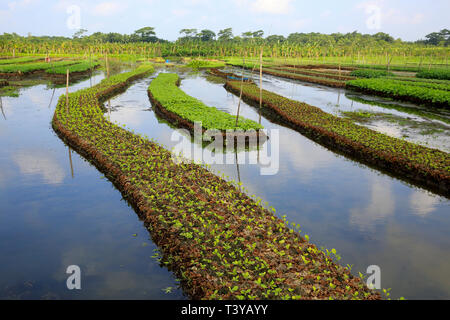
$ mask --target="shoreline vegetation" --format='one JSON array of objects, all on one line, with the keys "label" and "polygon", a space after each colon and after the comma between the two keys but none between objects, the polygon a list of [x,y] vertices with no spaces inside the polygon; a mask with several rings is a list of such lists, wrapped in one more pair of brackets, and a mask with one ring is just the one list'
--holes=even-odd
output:
[{"label": "shoreline vegetation", "polygon": [[[389,136],[355,124],[348,120],[337,117],[327,113],[316,107],[286,98],[269,91],[263,90],[262,96],[263,106],[280,119],[301,133],[331,149],[388,172],[402,179],[406,179],[420,186],[450,198],[450,155],[442,151],[432,149]],[[243,87],[243,99],[253,105],[259,104],[259,87],[253,84],[245,83]],[[227,81],[225,88],[236,95],[240,94],[240,84],[235,81]]]},{"label": "shoreline vegetation", "polygon": [[134,71],[112,77],[91,88],[85,89],[69,94],[66,105],[66,96],[60,96],[52,123],[54,129],[58,136],[91,162],[112,181],[144,221],[154,241],[162,252],[162,263],[177,275],[186,294],[195,299],[381,299],[380,293],[369,289],[361,279],[352,275],[348,267],[344,268],[336,262],[340,259],[335,250],[321,250],[309,242],[309,237],[300,235],[300,226],[288,222],[275,216],[274,209],[270,211],[261,206],[261,200],[251,198],[239,190],[238,186],[224,180],[208,171],[205,167],[191,163],[175,164],[170,153],[158,144],[124,129],[104,118],[101,102],[127,88],[132,81],[153,72],[152,65],[142,65]]}]

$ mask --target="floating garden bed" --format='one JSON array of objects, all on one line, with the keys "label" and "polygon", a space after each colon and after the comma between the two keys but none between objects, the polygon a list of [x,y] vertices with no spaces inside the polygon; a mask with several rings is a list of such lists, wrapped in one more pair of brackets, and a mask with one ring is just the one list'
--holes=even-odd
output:
[{"label": "floating garden bed", "polygon": [[390,76],[394,76],[395,75],[391,73],[383,70],[379,70],[361,69],[357,69],[359,70],[355,70],[350,73],[351,76],[359,78],[378,78]]},{"label": "floating garden bed", "polygon": [[[186,163],[176,164],[172,159],[172,154],[157,144],[130,132],[106,120],[103,114],[100,102],[127,87],[131,81],[152,71],[151,67],[143,66],[136,71],[112,77],[96,86],[70,94],[67,107],[65,95],[61,97],[57,105],[52,124],[59,136],[90,161],[112,181],[142,218],[162,253],[162,263],[175,273],[186,293],[193,299],[380,299],[380,294],[368,289],[361,279],[351,275],[350,271],[334,261],[339,258],[334,250],[324,252],[309,242],[307,236],[303,237],[293,228],[289,228],[286,220],[277,218],[274,213],[262,207],[259,200],[250,198],[240,191],[237,186],[218,177],[199,165]],[[170,81],[175,81],[172,75]]]},{"label": "floating garden bed", "polygon": [[416,77],[418,78],[433,79],[446,80],[450,80],[450,69],[436,69],[434,70],[424,70],[417,73]]},{"label": "floating garden bed", "polygon": [[[450,154],[441,151],[425,147],[392,137],[355,124],[348,120],[337,117],[327,113],[316,107],[288,99],[263,89],[263,106],[269,109],[273,114],[292,127],[314,140],[334,150],[402,178],[446,196],[450,198]],[[243,84],[243,98],[250,103],[259,104],[259,88],[252,84]],[[227,90],[239,95],[240,84],[235,81],[229,81],[226,85]]]},{"label": "floating garden bed", "polygon": [[0,65],[6,65],[19,64],[33,62],[40,60],[44,60],[43,58],[35,57],[20,57],[22,58],[18,58],[4,59],[0,60]]},{"label": "floating garden bed", "polygon": [[347,87],[353,89],[364,92],[377,95],[389,97],[400,100],[413,102],[437,107],[450,108],[450,92],[446,90],[433,89],[429,87],[420,86],[420,83],[399,81],[392,79],[387,79],[381,78],[379,79],[358,79],[347,82]]},{"label": "floating garden bed", "polygon": [[100,63],[95,61],[91,62],[87,61],[83,61],[76,64],[71,65],[67,66],[60,66],[53,68],[47,69],[46,72],[47,76],[54,82],[58,84],[65,83],[66,81],[66,75],[68,69],[69,71],[69,78],[70,82],[76,81],[85,77],[91,73],[93,69],[94,70],[100,66]]},{"label": "floating garden bed", "polygon": [[[263,68],[263,73],[279,77],[296,80],[313,83],[319,84],[332,87],[340,88],[344,88],[347,82],[326,78],[313,76],[303,75],[295,73],[267,68]],[[249,64],[245,64],[244,68],[249,69],[254,69]],[[233,66],[239,67],[243,67],[243,64],[233,64]]]},{"label": "floating garden bed", "polygon": [[9,78],[12,77],[19,77],[28,75],[34,73],[39,72],[43,72],[47,70],[50,70],[54,68],[65,67],[76,64],[80,61],[68,60],[66,61],[49,62],[29,63],[24,64],[4,65],[0,66],[0,76]]},{"label": "floating garden bed", "polygon": [[262,140],[268,137],[260,130],[264,128],[254,121],[240,117],[236,127],[236,117],[212,107],[207,106],[200,101],[184,93],[178,86],[180,80],[178,74],[166,73],[161,73],[158,77],[153,80],[148,89],[149,98],[156,109],[170,121],[175,123],[179,126],[194,132],[194,122],[201,122],[203,131],[210,130],[219,130],[225,138],[228,130],[234,131],[233,136],[244,136],[246,140],[260,137]]},{"label": "floating garden bed", "polygon": [[208,70],[208,73],[228,80],[240,80],[246,82],[252,82],[252,79],[249,78],[244,76],[244,77],[237,75],[233,73],[227,72],[222,71],[216,68],[211,68],[213,69]]},{"label": "floating garden bed", "polygon": [[303,75],[323,78],[343,81],[352,80],[356,78],[354,77],[344,73],[339,74],[337,71],[337,73],[333,73],[323,72],[312,70],[306,69],[302,69],[283,67],[275,67],[271,68],[267,68],[270,70],[274,70],[286,72]]}]

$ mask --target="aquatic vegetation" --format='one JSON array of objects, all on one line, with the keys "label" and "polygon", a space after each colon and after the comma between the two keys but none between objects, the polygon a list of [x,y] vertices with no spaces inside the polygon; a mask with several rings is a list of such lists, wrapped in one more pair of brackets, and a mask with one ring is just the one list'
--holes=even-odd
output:
[{"label": "aquatic vegetation", "polygon": [[413,82],[409,83],[390,79],[359,79],[355,80],[347,81],[347,87],[361,91],[390,97],[397,99],[421,103],[439,107],[450,108],[450,92],[445,90],[433,89],[417,85]]},{"label": "aquatic vegetation", "polygon": [[450,80],[450,69],[432,69],[430,70],[423,70],[417,73],[416,77],[418,78],[435,79],[446,80]]},{"label": "aquatic vegetation", "polygon": [[5,65],[16,64],[32,62],[39,60],[43,60],[43,58],[41,57],[22,57],[20,58],[1,59],[0,60],[0,65]]},{"label": "aquatic vegetation", "polygon": [[67,71],[68,69],[70,73],[85,72],[91,69],[94,69],[100,65],[100,63],[96,61],[88,62],[90,61],[83,61],[81,62],[67,66],[58,66],[54,68],[47,69],[46,72],[50,74],[61,74],[65,75]]},{"label": "aquatic vegetation", "polygon": [[162,107],[188,121],[192,123],[197,122],[201,122],[204,129],[215,129],[219,130],[236,129],[248,130],[253,129],[258,130],[264,127],[251,120],[240,117],[236,127],[236,117],[212,107],[207,106],[200,101],[188,95],[178,88],[179,76],[176,74],[163,73],[153,80],[149,87],[149,93],[153,99],[159,103]]},{"label": "aquatic vegetation", "polygon": [[383,77],[392,76],[394,75],[390,72],[385,71],[381,70],[360,69],[359,69],[351,72],[350,75],[359,78],[378,78]]},{"label": "aquatic vegetation", "polygon": [[309,69],[301,68],[275,67],[271,67],[273,68],[268,68],[268,70],[277,70],[291,73],[304,75],[316,77],[323,78],[338,80],[343,81],[356,79],[354,77],[344,73],[339,74],[339,72],[325,72],[317,71]]},{"label": "aquatic vegetation", "polygon": [[449,124],[450,124],[450,117],[447,117],[437,112],[443,109],[440,109],[433,110],[429,108],[420,108],[409,106],[403,106],[398,104],[381,102],[369,100],[362,98],[358,96],[354,96],[346,93],[346,97],[351,100],[365,104],[381,107],[386,109],[390,109],[418,116],[429,119],[436,120]]},{"label": "aquatic vegetation", "polygon": [[[347,119],[343,119],[327,113],[316,107],[303,103],[285,98],[272,92],[263,90],[263,105],[302,133],[327,146],[382,169],[390,172],[448,196],[450,188],[450,154],[441,151],[425,147],[392,137],[355,124]],[[243,96],[251,103],[259,103],[259,89],[256,85],[245,83],[243,87]],[[240,88],[240,84],[235,81],[229,81],[226,85],[227,89],[236,94]],[[372,81],[379,79],[368,79]]]},{"label": "aquatic vegetation", "polygon": [[225,63],[221,61],[215,60],[208,60],[196,59],[191,61],[185,66],[195,69],[214,68],[220,68],[225,66]]},{"label": "aquatic vegetation", "polygon": [[79,61],[67,60],[69,61],[59,61],[51,63],[45,62],[20,64],[8,65],[4,65],[0,66],[0,73],[27,73],[35,71],[42,71],[54,68],[73,65]]},{"label": "aquatic vegetation", "polygon": [[[254,199],[241,192],[237,185],[226,181],[208,171],[205,167],[190,163],[176,164],[172,159],[172,154],[160,145],[110,122],[104,117],[100,102],[128,86],[131,81],[153,71],[152,66],[142,66],[136,70],[106,79],[96,86],[69,94],[67,103],[65,95],[59,98],[52,124],[58,135],[99,168],[118,188],[143,219],[161,253],[160,262],[175,273],[186,293],[194,299],[380,299],[380,294],[367,288],[365,283],[336,262],[340,257],[326,253],[309,242],[309,237],[302,238],[299,231],[289,227],[289,223],[285,217],[277,218],[274,210],[268,210],[260,205],[262,199]],[[173,82],[176,78],[168,76],[167,80]]]}]

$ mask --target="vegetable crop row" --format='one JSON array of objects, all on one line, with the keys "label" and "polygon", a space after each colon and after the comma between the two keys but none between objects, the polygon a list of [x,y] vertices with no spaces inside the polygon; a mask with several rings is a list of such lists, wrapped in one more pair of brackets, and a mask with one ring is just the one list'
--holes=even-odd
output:
[{"label": "vegetable crop row", "polygon": [[50,74],[66,74],[67,70],[68,69],[70,73],[86,72],[87,71],[91,69],[93,69],[99,66],[100,64],[99,62],[95,62],[83,61],[76,64],[70,65],[67,67],[63,66],[59,66],[54,68],[47,69],[46,72]]},{"label": "vegetable crop row", "polygon": [[347,82],[347,87],[368,93],[386,96],[401,100],[405,100],[438,107],[450,108],[450,92],[445,90],[433,89],[426,87],[418,86],[413,82],[404,82],[391,79],[358,79]]},{"label": "vegetable crop row", "polygon": [[308,236],[302,237],[298,231],[288,227],[286,219],[277,218],[273,212],[262,207],[261,200],[248,197],[236,185],[218,177],[202,166],[189,163],[175,163],[170,152],[159,145],[106,120],[100,102],[128,85],[130,81],[151,71],[150,67],[143,67],[138,70],[102,81],[99,85],[70,94],[67,108],[65,95],[60,98],[53,119],[53,126],[58,135],[94,164],[111,180],[140,215],[162,253],[161,264],[174,271],[186,293],[193,299],[379,299],[380,295],[366,286],[360,278],[352,276],[348,268],[341,267],[335,260],[339,258],[335,250],[327,251],[319,249],[308,241]]},{"label": "vegetable crop row", "polygon": [[356,79],[354,78],[356,77],[350,76],[347,74],[343,73],[340,75],[336,73],[332,73],[317,71],[306,69],[291,68],[283,67],[274,67],[272,68],[267,68],[270,70],[274,70],[287,72],[291,73],[317,77],[331,79],[343,81]]},{"label": "vegetable crop row", "polygon": [[2,59],[0,59],[0,65],[8,65],[24,63],[32,62],[40,60],[43,60],[43,58],[35,57],[22,57],[20,58]]},{"label": "vegetable crop row", "polygon": [[33,63],[24,64],[6,65],[0,66],[0,73],[27,73],[35,71],[46,71],[44,70],[65,66],[69,66],[78,63],[78,61],[74,61],[70,60],[71,61],[61,61],[50,63],[45,62]]},{"label": "vegetable crop row", "polygon": [[351,76],[359,78],[377,78],[391,76],[395,75],[391,73],[383,70],[379,70],[361,69],[357,69],[359,70],[355,70],[350,73]]},{"label": "vegetable crop row", "polygon": [[424,70],[417,73],[416,76],[418,78],[434,79],[445,80],[450,80],[450,69],[432,69],[430,70]]}]

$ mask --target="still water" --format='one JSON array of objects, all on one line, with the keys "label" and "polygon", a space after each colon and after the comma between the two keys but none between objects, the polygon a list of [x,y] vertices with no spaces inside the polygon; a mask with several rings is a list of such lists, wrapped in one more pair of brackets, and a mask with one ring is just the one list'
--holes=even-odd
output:
[{"label": "still water", "polygon": [[[95,298],[178,299],[183,297],[173,276],[152,258],[155,248],[146,229],[133,211],[123,200],[119,192],[93,167],[75,153],[71,153],[73,178],[68,149],[56,136],[50,126],[56,100],[48,107],[52,91],[43,85],[22,90],[20,98],[2,98],[6,119],[0,119],[0,201],[1,205],[0,216],[0,298]],[[450,299],[450,282],[447,273],[450,268],[450,201],[412,186],[336,154],[304,137],[297,132],[274,123],[263,117],[261,122],[270,134],[275,128],[279,133],[279,171],[273,175],[261,175],[260,165],[236,164],[212,165],[212,171],[223,173],[231,180],[240,180],[251,195],[255,194],[276,208],[278,216],[287,215],[288,220],[302,225],[302,234],[308,234],[313,243],[330,249],[335,248],[342,257],[341,264],[353,264],[353,273],[364,272],[370,264],[381,267],[383,288],[392,288],[392,296],[410,299]],[[153,139],[170,149],[178,144],[173,138],[174,128],[155,115],[148,100],[147,88],[154,75],[134,84],[124,93],[106,103],[110,108],[105,116]],[[181,89],[209,105],[235,115],[239,99],[226,91],[222,82],[202,74],[182,73]],[[67,291],[65,268],[73,264],[79,265],[83,273],[82,291],[75,292]],[[258,111],[241,102],[241,116],[258,121]],[[271,150],[277,139],[271,139],[261,147],[261,152]],[[89,86],[89,80],[72,87],[70,91]],[[283,94],[274,81],[270,90]],[[319,99],[312,90],[307,99]],[[329,103],[334,103],[335,95],[330,93]],[[56,98],[63,93],[63,89],[57,89]],[[264,84],[269,85],[272,80],[267,76]],[[248,151],[239,151],[239,155],[247,155]],[[319,93],[326,89],[317,86]],[[202,146],[191,144],[198,150]]]}]

